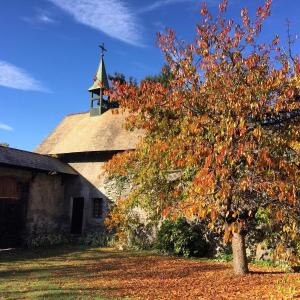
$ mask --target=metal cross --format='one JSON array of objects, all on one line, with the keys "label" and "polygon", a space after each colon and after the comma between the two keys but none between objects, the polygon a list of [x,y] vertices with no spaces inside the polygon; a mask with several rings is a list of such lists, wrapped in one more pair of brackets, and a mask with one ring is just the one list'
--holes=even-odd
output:
[{"label": "metal cross", "polygon": [[103,43],[99,45],[99,47],[101,50],[101,56],[104,57],[104,52],[108,50],[104,47],[104,43]]}]

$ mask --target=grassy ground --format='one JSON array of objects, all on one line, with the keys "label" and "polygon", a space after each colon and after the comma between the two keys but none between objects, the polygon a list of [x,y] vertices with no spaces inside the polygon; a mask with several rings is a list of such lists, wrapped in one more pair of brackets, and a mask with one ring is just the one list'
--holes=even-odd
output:
[{"label": "grassy ground", "polygon": [[160,256],[147,252],[122,252],[107,248],[103,249],[65,246],[60,248],[44,250],[23,250],[0,252],[0,299],[155,299],[291,299],[300,297],[300,274],[288,274],[273,268],[251,266],[251,274],[244,276],[233,276],[230,263],[223,263],[205,260],[191,260]]}]

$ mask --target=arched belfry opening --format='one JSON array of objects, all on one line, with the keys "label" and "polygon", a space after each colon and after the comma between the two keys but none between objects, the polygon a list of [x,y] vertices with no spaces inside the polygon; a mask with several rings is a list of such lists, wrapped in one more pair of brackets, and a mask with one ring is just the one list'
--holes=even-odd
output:
[{"label": "arched belfry opening", "polygon": [[93,85],[89,88],[90,98],[90,116],[98,116],[102,114],[109,109],[109,101],[108,97],[104,95],[104,91],[109,89],[108,77],[107,76],[104,60],[104,54],[107,50],[105,48],[103,43],[99,46],[101,50],[101,57],[100,61],[99,66],[95,75]]}]

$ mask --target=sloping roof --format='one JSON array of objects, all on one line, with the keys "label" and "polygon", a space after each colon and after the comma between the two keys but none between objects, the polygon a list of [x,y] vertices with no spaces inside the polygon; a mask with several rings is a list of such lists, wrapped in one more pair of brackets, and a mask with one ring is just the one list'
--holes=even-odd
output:
[{"label": "sloping roof", "polygon": [[77,173],[72,167],[67,164],[62,162],[58,159],[48,156],[35,153],[7,147],[0,146],[0,166],[20,167],[21,168],[31,169],[49,172],[61,173],[64,174],[77,175]]},{"label": "sloping roof", "polygon": [[114,113],[116,109],[110,109],[101,115],[96,117],[90,117],[90,113],[82,113],[70,115],[67,115],[63,120],[45,140],[40,144],[36,150],[36,152],[43,154],[61,154],[100,151],[131,150],[136,148],[136,146],[143,134],[142,130],[129,131],[124,128],[125,121],[129,114],[125,112]]},{"label": "sloping roof", "polygon": [[101,87],[108,90],[109,89],[109,85],[107,75],[103,57],[102,57],[100,61],[100,62],[96,75],[94,79],[93,85],[89,88],[89,91],[96,91],[100,89]]}]

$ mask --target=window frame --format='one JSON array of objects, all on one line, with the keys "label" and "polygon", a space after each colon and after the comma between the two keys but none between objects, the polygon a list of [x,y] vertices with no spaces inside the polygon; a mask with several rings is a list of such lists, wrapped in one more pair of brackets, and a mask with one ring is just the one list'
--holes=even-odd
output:
[{"label": "window frame", "polygon": [[103,198],[97,197],[99,198],[92,198],[93,206],[92,215],[94,219],[99,219],[103,218]]}]

